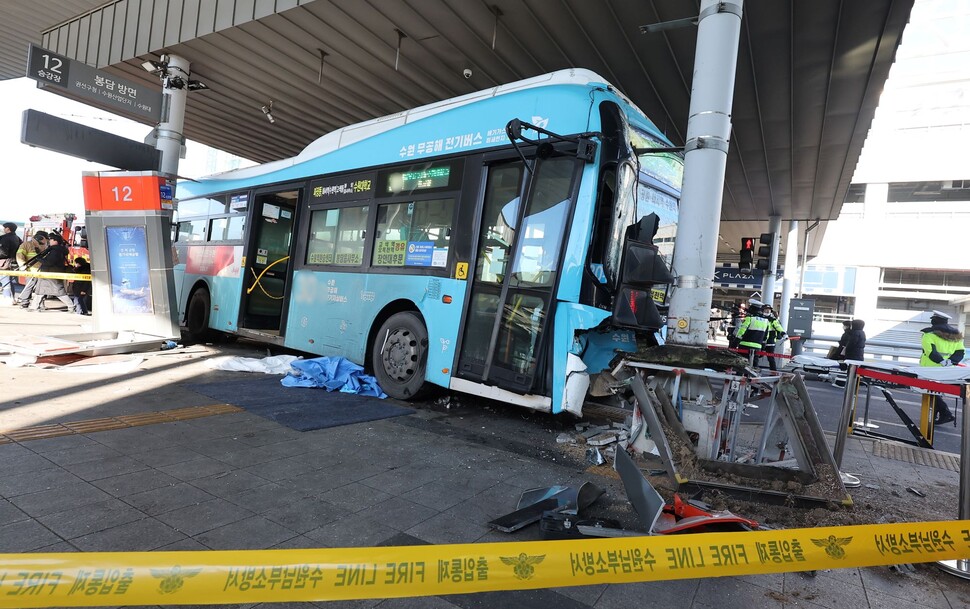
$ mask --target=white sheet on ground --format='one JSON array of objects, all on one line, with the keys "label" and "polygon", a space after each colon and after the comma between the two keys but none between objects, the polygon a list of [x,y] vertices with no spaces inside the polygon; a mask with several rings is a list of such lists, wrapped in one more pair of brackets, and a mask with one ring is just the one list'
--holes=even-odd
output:
[{"label": "white sheet on ground", "polygon": [[289,374],[291,370],[291,363],[301,358],[291,355],[279,355],[259,359],[234,356],[223,356],[210,359],[207,363],[210,368],[223,370],[253,372],[282,375]]},{"label": "white sheet on ground", "polygon": [[839,368],[839,363],[838,361],[822,357],[802,354],[791,357],[792,364],[805,366],[806,365],[827,368]]}]

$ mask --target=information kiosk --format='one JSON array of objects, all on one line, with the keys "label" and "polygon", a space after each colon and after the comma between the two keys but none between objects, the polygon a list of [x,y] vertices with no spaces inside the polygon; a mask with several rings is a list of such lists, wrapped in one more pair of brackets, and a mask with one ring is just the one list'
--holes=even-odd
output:
[{"label": "information kiosk", "polygon": [[107,171],[82,173],[88,242],[91,256],[94,327],[100,332],[133,332],[163,339],[177,339],[180,335],[175,294],[171,232],[173,209],[173,186],[158,172],[128,172]]}]

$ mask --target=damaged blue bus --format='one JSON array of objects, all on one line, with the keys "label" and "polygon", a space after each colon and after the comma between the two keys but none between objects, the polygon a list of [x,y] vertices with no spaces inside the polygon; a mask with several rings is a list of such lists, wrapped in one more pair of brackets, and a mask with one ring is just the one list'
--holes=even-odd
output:
[{"label": "damaged blue bus", "polygon": [[605,369],[617,352],[657,343],[675,239],[683,162],[651,121],[616,89],[592,72],[576,69],[539,76],[339,129],[312,142],[298,156],[178,184],[175,235],[177,297],[183,331],[197,341],[222,332],[319,355],[342,356],[366,367],[391,397],[411,400],[432,384],[544,411],[580,413],[591,376]]}]

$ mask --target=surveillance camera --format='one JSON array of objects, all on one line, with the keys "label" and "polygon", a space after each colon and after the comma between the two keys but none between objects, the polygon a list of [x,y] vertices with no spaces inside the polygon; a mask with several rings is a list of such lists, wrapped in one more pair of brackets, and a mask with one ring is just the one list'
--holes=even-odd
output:
[{"label": "surveillance camera", "polygon": [[268,105],[261,106],[261,110],[271,124],[275,123],[275,119],[272,114],[272,109],[273,103],[271,100]]},{"label": "surveillance camera", "polygon": [[467,68],[466,67],[463,71],[463,75],[465,79],[469,79],[471,78],[473,73],[471,69]]}]

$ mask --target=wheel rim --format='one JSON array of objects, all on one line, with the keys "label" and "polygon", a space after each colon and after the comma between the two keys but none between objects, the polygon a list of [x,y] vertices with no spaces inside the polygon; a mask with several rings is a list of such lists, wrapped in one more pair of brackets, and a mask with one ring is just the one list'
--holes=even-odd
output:
[{"label": "wheel rim", "polygon": [[389,331],[381,356],[383,369],[390,378],[401,383],[405,383],[415,376],[420,360],[421,352],[419,342],[413,332],[406,328],[394,328]]}]

